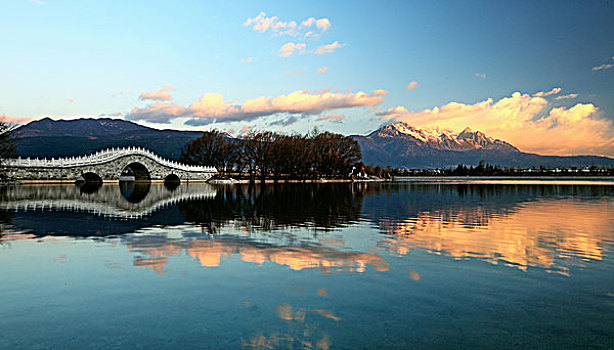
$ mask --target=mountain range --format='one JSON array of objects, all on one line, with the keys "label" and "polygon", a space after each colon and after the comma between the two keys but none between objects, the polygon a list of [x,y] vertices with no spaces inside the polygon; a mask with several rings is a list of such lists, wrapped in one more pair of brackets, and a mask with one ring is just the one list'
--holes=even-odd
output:
[{"label": "mountain range", "polygon": [[[454,167],[459,164],[477,165],[481,160],[494,165],[521,167],[541,166],[550,167],[614,166],[614,158],[595,156],[546,156],[523,152],[508,142],[490,137],[483,133],[466,128],[459,133],[435,129],[416,128],[402,121],[384,126],[367,135],[351,135],[361,146],[364,163],[399,168],[445,168]],[[145,127],[129,121],[105,118],[100,119],[53,120],[46,118],[22,126],[16,129],[18,155],[24,157],[62,157],[79,155],[110,147],[137,146],[148,148],[164,157],[177,160],[184,145],[202,135],[200,131],[161,130]]]},{"label": "mountain range", "polygon": [[614,158],[595,156],[546,156],[523,152],[508,142],[490,137],[479,131],[472,131],[469,127],[458,133],[442,130],[417,128],[403,122],[397,122],[382,127],[366,136],[355,135],[351,136],[360,143],[363,154],[363,160],[366,164],[389,165],[396,168],[447,168],[454,167],[459,164],[476,165],[481,161],[494,165],[520,167],[526,168],[544,166],[549,168],[560,167],[578,167],[595,165],[600,166],[614,166]]}]

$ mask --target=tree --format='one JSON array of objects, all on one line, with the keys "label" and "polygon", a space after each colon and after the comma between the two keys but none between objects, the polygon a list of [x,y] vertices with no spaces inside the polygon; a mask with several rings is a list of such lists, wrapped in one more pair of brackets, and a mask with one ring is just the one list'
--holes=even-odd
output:
[{"label": "tree", "polygon": [[195,140],[188,143],[181,152],[180,160],[186,164],[210,166],[216,167],[219,172],[223,174],[232,169],[235,162],[237,147],[227,136],[216,130],[206,132],[200,137]]},{"label": "tree", "polygon": [[6,159],[14,157],[16,154],[15,141],[14,143],[15,138],[14,131],[15,127],[3,120],[0,120],[0,180],[6,180],[6,175],[4,165]]}]

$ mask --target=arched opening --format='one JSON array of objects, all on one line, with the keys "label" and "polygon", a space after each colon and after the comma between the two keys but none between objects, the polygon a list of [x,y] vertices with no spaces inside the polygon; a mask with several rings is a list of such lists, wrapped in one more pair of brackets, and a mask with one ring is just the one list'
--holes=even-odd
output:
[{"label": "arched opening", "polygon": [[150,182],[121,181],[120,180],[119,185],[120,191],[122,195],[128,202],[133,203],[138,203],[145,199],[149,191],[151,184]]},{"label": "arched opening", "polygon": [[93,172],[86,172],[82,174],[80,178],[78,178],[75,182],[79,184],[80,183],[95,184],[102,184],[102,178],[97,174]]},{"label": "arched opening", "polygon": [[175,174],[169,174],[169,175],[165,177],[164,182],[165,185],[168,189],[173,190],[180,185],[180,178]]},{"label": "arched opening", "polygon": [[127,165],[122,171],[120,175],[120,181],[135,181],[146,182],[150,181],[150,176],[149,172],[146,167],[142,163],[134,162]]}]

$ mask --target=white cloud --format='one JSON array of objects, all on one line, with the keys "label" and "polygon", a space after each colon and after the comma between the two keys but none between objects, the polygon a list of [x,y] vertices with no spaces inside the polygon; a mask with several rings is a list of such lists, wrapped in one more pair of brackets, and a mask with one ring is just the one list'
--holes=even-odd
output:
[{"label": "white cloud", "polygon": [[316,28],[317,28],[322,32],[326,31],[327,30],[331,27],[331,23],[330,22],[327,18],[316,19],[313,17],[311,17],[301,23],[301,27],[305,28],[309,28],[313,26],[315,24]]},{"label": "white cloud", "polygon": [[484,79],[486,79],[486,73],[475,73],[474,75],[479,78]]},{"label": "white cloud", "polygon": [[282,57],[288,57],[296,53],[301,54],[305,52],[305,50],[306,44],[302,43],[295,43],[289,42],[285,44],[279,49],[278,55]]},{"label": "white cloud", "polygon": [[409,90],[408,91],[416,89],[418,87],[418,83],[415,81],[411,81],[405,88],[405,90]]},{"label": "white cloud", "polygon": [[345,115],[337,113],[329,113],[331,114],[319,116],[316,121],[322,121],[329,120],[331,121],[340,123],[341,122],[345,119]]},{"label": "white cloud", "polygon": [[546,92],[541,91],[533,94],[534,97],[543,97],[557,94],[561,92],[563,90],[559,87],[556,87],[551,90]]},{"label": "white cloud", "polygon": [[168,123],[173,119],[184,116],[186,115],[187,109],[183,106],[176,104],[178,103],[156,102],[155,103],[143,108],[134,107],[126,117],[129,120],[141,120],[156,123]]},{"label": "white cloud", "polygon": [[578,94],[572,93],[569,94],[556,97],[556,100],[573,99],[577,98],[578,96]]},{"label": "white cloud", "polygon": [[321,67],[317,69],[317,73],[323,74],[327,72],[328,71],[328,67],[326,66],[322,67]]},{"label": "white cloud", "polygon": [[335,51],[337,49],[345,46],[345,44],[341,44],[340,45],[338,41],[333,42],[333,43],[321,46],[316,49],[311,51],[311,53],[318,55],[331,53]]},{"label": "white cloud", "polygon": [[139,99],[144,100],[167,101],[172,99],[172,96],[169,91],[172,89],[173,90],[170,86],[166,85],[161,89],[157,91],[147,92],[141,92]]},{"label": "white cloud", "polygon": [[[279,20],[278,16],[267,17],[266,12],[260,12],[256,17],[247,19],[243,24],[245,26],[252,27],[253,30],[263,33],[269,31],[276,35],[287,35],[294,36],[301,35],[307,38],[312,37],[316,37],[328,30],[331,26],[330,20],[326,18],[322,18],[318,19],[311,17],[301,22],[300,27],[295,20],[285,22]],[[318,32],[310,31],[309,29],[315,26]]]},{"label": "white cloud", "polygon": [[382,112],[378,112],[374,114],[379,117],[380,120],[387,120],[391,119],[396,118],[405,114],[409,112],[408,111],[405,106],[399,106],[390,108]]}]

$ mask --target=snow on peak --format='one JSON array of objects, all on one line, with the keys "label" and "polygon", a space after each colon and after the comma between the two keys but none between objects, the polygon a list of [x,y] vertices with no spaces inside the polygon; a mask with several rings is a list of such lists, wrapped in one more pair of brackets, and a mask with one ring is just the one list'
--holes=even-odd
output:
[{"label": "snow on peak", "polygon": [[412,140],[417,145],[430,145],[431,147],[447,149],[470,149],[496,147],[514,147],[502,141],[490,137],[479,131],[473,131],[468,126],[461,133],[455,133],[451,131],[437,128],[421,128],[412,126],[404,122],[397,122],[386,125],[380,129],[375,131],[372,135],[376,134],[378,137],[389,138],[402,138]]}]

